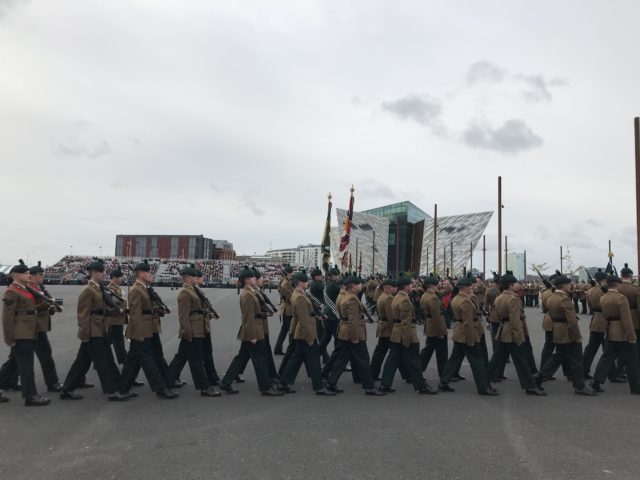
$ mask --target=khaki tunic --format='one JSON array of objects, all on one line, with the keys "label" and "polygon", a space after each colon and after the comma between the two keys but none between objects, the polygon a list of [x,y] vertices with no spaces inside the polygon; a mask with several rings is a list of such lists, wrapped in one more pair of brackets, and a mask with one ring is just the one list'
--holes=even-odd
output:
[{"label": "khaki tunic", "polygon": [[442,338],[447,336],[447,328],[446,321],[442,313],[442,305],[441,301],[435,293],[428,291],[422,295],[420,302],[420,306],[426,317],[426,321],[424,327],[424,333],[427,337],[436,338]]},{"label": "khaki tunic", "polygon": [[[263,330],[265,338],[270,335],[269,334],[269,326],[268,319],[269,315],[268,315],[267,311],[262,308],[262,302],[261,304],[261,308],[262,320]],[[255,287],[254,291],[260,300],[260,296],[264,297],[264,296],[260,287]],[[210,333],[210,330],[208,330],[208,333]]]},{"label": "khaki tunic", "polygon": [[389,340],[394,343],[400,343],[407,348],[412,344],[418,344],[419,342],[416,330],[415,309],[407,293],[403,291],[399,291],[393,299],[392,305],[393,325],[392,333]]},{"label": "khaki tunic", "polygon": [[[115,312],[115,313],[109,316],[110,325],[124,325],[126,322],[126,313]],[[124,298],[122,288],[118,285],[112,282],[110,282],[107,287],[112,292],[119,297]],[[123,311],[127,309],[127,304],[126,300],[121,301],[116,298],[115,300],[119,307]]]},{"label": "khaki tunic", "polygon": [[582,339],[578,323],[578,319],[575,312],[573,303],[569,295],[560,290],[556,290],[550,298],[547,303],[548,312],[553,322],[553,342],[559,344],[576,343],[580,343]]},{"label": "khaki tunic", "polygon": [[379,297],[377,302],[378,322],[376,333],[376,337],[389,338],[393,329],[393,321],[392,304],[394,297],[393,295],[383,292]]},{"label": "khaki tunic", "polygon": [[484,309],[487,288],[484,283],[476,283],[473,289],[474,295],[479,309]]},{"label": "khaki tunic", "polygon": [[259,300],[254,291],[247,285],[241,292],[239,301],[241,313],[242,322],[238,336],[239,341],[264,340],[264,329],[262,323],[262,314]]},{"label": "khaki tunic", "polygon": [[140,341],[144,339],[153,337],[154,329],[154,304],[151,300],[147,287],[140,282],[136,281],[129,291],[128,300],[130,310],[129,317],[129,322],[126,331],[125,336],[130,339]]},{"label": "khaki tunic", "polygon": [[367,298],[373,300],[375,295],[376,290],[379,285],[378,281],[374,279],[372,279],[367,283],[366,288],[366,292],[365,294]]},{"label": "khaki tunic", "polygon": [[[37,316],[38,332],[49,332],[51,329],[51,320],[50,305],[47,301],[40,297],[36,296],[36,304]],[[28,284],[29,288],[37,291],[43,293],[39,285],[35,284]]]},{"label": "khaki tunic", "polygon": [[498,287],[492,286],[486,290],[484,300],[484,307],[487,312],[488,317],[488,321],[492,323],[499,323],[494,304],[497,297],[500,293]]},{"label": "khaki tunic", "polygon": [[500,342],[509,343],[513,343],[519,346],[524,343],[527,333],[524,311],[522,307],[522,303],[516,293],[509,291],[503,291],[496,299],[495,304],[496,312],[499,320],[502,324],[495,338]]},{"label": "khaki tunic", "polygon": [[452,337],[453,342],[463,343],[469,346],[473,346],[480,341],[480,333],[475,325],[478,321],[476,306],[469,295],[460,292],[454,298],[451,304],[453,315],[454,325]]},{"label": "khaki tunic", "polygon": [[4,293],[3,300],[2,321],[5,344],[9,346],[13,345],[16,340],[33,340],[37,338],[38,326],[36,311],[36,302],[34,296],[21,286],[13,282]]},{"label": "khaki tunic", "polygon": [[[283,277],[281,281],[278,289],[281,297],[281,305],[280,307],[282,315],[291,316],[293,312],[291,302],[291,296],[293,292],[294,288],[291,282],[287,277]],[[291,330],[290,333],[294,333]]]},{"label": "khaki tunic", "polygon": [[590,331],[595,332],[606,332],[607,327],[607,323],[606,319],[602,313],[601,299],[604,294],[599,284],[590,288],[587,292],[587,302],[593,312],[593,316],[590,325]]},{"label": "khaki tunic", "polygon": [[294,289],[291,299],[293,314],[292,323],[294,320],[296,325],[293,336],[295,340],[303,340],[309,343],[313,343],[317,338],[317,330],[316,319],[313,315],[313,303],[307,298],[306,294],[298,289]]},{"label": "khaki tunic", "polygon": [[550,298],[554,293],[553,289],[549,288],[543,291],[541,295],[541,302],[542,310],[544,314],[542,326],[543,330],[548,331],[553,331],[553,322],[548,312],[548,302]]},{"label": "khaki tunic", "polygon": [[638,307],[640,303],[638,299],[640,296],[640,288],[625,280],[623,280],[623,283],[619,286],[618,291],[626,297],[628,301],[635,330],[640,330],[640,318],[638,314]]},{"label": "khaki tunic", "polygon": [[92,337],[104,337],[108,331],[109,325],[106,312],[106,307],[102,293],[99,286],[94,281],[90,281],[87,285],[81,292],[78,301],[77,309],[78,329],[78,337],[81,341],[86,342]]},{"label": "khaki tunic", "polygon": [[353,293],[345,292],[340,302],[336,304],[341,320],[338,329],[338,339],[345,341],[366,341],[366,327],[365,322],[362,317],[364,308],[360,300]]},{"label": "khaki tunic", "polygon": [[190,342],[193,338],[203,338],[205,335],[205,322],[202,302],[192,286],[184,285],[178,294],[177,300],[178,302],[179,338]]},{"label": "khaki tunic", "polygon": [[637,342],[636,332],[634,326],[631,311],[626,296],[611,288],[607,293],[602,296],[600,300],[600,304],[602,308],[602,313],[608,323],[607,336],[607,341],[626,342]]}]

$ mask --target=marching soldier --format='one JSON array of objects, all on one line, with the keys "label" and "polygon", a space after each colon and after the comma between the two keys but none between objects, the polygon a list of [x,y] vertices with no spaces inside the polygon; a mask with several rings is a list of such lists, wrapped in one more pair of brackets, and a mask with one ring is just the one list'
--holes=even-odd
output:
[{"label": "marching soldier", "polygon": [[[318,308],[314,308],[314,310],[324,310],[324,276],[319,268],[315,267],[311,272],[311,281],[309,285],[309,292],[313,297]],[[325,328],[324,321],[317,321],[317,338],[321,340],[324,336],[324,330]],[[323,361],[327,361],[329,357],[325,349],[324,353],[321,352]]]},{"label": "marching soldier", "polygon": [[620,272],[622,278],[622,282],[618,288],[619,293],[623,294],[628,299],[632,319],[636,337],[640,337],[640,316],[638,310],[640,303],[639,299],[640,295],[640,288],[632,283],[633,275],[633,271],[629,268],[626,262]]},{"label": "marching soldier", "polygon": [[424,328],[424,333],[426,337],[426,341],[425,346],[420,353],[422,371],[425,371],[434,352],[435,351],[438,374],[439,379],[443,375],[448,356],[447,329],[447,325],[442,313],[442,304],[436,293],[438,283],[438,279],[431,275],[424,279],[423,283],[426,289],[420,300],[420,305],[426,317]]},{"label": "marching soldier", "polygon": [[498,382],[498,372],[504,369],[508,355],[511,355],[518,377],[521,386],[528,395],[546,396],[545,392],[535,384],[527,361],[526,338],[528,331],[523,306],[516,292],[518,282],[512,272],[507,271],[500,281],[503,292],[495,300],[495,306],[496,314],[501,325],[496,335],[497,347],[494,351],[489,365],[488,372],[489,382]]},{"label": "marching soldier", "polygon": [[481,275],[478,275],[475,279],[475,283],[473,288],[473,292],[476,299],[476,303],[478,307],[479,311],[484,311],[485,309],[484,305],[487,288],[485,284]]},{"label": "marching soldier", "polygon": [[[204,276],[202,271],[196,269],[196,283],[193,288],[195,292],[199,297],[203,304],[205,312],[204,316],[205,326],[205,335],[203,341],[203,354],[205,371],[209,384],[214,387],[220,385],[220,379],[215,366],[213,354],[212,336],[211,319],[219,319],[219,316],[206,296],[201,288],[204,284]],[[180,380],[176,379],[176,382],[182,383]]]},{"label": "marching soldier", "polygon": [[293,269],[290,265],[286,265],[283,270],[283,274],[278,288],[281,300],[281,308],[282,322],[280,331],[274,347],[274,355],[284,355],[283,346],[285,338],[289,335],[289,345],[292,349],[292,336],[290,328],[290,324],[292,317],[292,309],[290,299],[293,292],[293,287],[291,283],[291,279],[293,275]]},{"label": "marching soldier", "polygon": [[79,296],[77,308],[78,324],[78,337],[81,343],[77,356],[70,369],[62,387],[60,398],[64,400],[81,400],[83,396],[74,392],[81,385],[92,362],[99,376],[103,392],[108,394],[108,401],[121,401],[126,400],[137,395],[129,392],[129,385],[122,385],[119,371],[113,359],[108,341],[109,322],[107,318],[109,314],[100,285],[104,278],[105,267],[102,260],[96,260],[86,267],[90,276],[90,280]]},{"label": "marching soldier", "polygon": [[[556,347],[553,341],[553,321],[548,311],[548,301],[555,291],[555,287],[552,284],[561,274],[557,269],[554,275],[549,276],[545,284],[545,288],[541,295],[541,305],[544,316],[543,318],[542,327],[545,332],[545,338],[541,354],[540,366],[542,367],[552,355]],[[562,367],[563,373],[568,379],[570,375],[570,371],[567,360],[563,360]],[[550,380],[555,380],[555,376],[551,376]]]},{"label": "marching soldier", "polygon": [[335,392],[328,390],[324,384],[321,373],[320,362],[320,352],[318,347],[316,322],[319,320],[314,316],[314,309],[312,303],[307,297],[305,291],[308,285],[308,276],[303,272],[298,272],[292,276],[294,291],[291,296],[292,311],[293,315],[292,322],[295,326],[294,333],[295,350],[280,378],[279,390],[285,393],[296,393],[291,388],[302,364],[305,363],[312,382],[312,386],[317,395],[334,396]]},{"label": "marching soldier", "polygon": [[121,287],[123,277],[123,273],[120,268],[110,271],[110,282],[107,287],[114,294],[116,302],[121,310],[110,317],[109,335],[115,354],[118,364],[122,365],[126,359],[127,352],[125,347],[124,328],[127,316],[126,310],[128,306]]},{"label": "marching soldier", "polygon": [[595,372],[593,381],[591,385],[596,392],[603,392],[602,385],[614,366],[616,358],[621,357],[626,368],[630,392],[634,394],[640,394],[640,363],[638,351],[636,332],[633,323],[631,311],[626,296],[618,292],[622,282],[617,276],[612,275],[607,278],[608,291],[601,296],[600,300],[601,312],[607,323],[607,336],[605,350],[598,363]]},{"label": "marching soldier", "polygon": [[398,291],[392,302],[391,311],[393,322],[392,332],[389,339],[390,343],[390,352],[384,366],[380,390],[387,393],[392,393],[396,390],[391,387],[395,373],[401,360],[406,367],[415,390],[422,394],[437,394],[437,390],[433,389],[425,380],[422,374],[421,363],[419,353],[419,342],[416,331],[415,309],[410,299],[409,295],[413,288],[412,279],[403,276],[397,281]]},{"label": "marching soldier", "polygon": [[[50,399],[39,395],[36,389],[34,369],[34,354],[37,347],[38,331],[37,301],[35,295],[27,288],[30,277],[29,269],[21,259],[9,272],[12,282],[6,290],[3,297],[2,323],[5,344],[11,348],[11,358],[0,368],[0,388],[6,388],[15,382],[15,370],[17,370],[21,379],[21,388],[25,406],[44,406],[50,404]],[[0,394],[0,402],[7,402],[8,398],[4,394]]]},{"label": "marching soldier", "polygon": [[180,274],[183,280],[183,286],[178,295],[179,336],[180,340],[178,351],[169,366],[166,376],[166,385],[173,385],[187,362],[188,362],[195,388],[200,391],[202,396],[211,397],[220,397],[221,393],[211,386],[207,378],[204,366],[204,349],[203,344],[206,332],[205,317],[207,313],[199,295],[195,292],[197,272],[192,265],[181,270]]},{"label": "marching soldier", "polygon": [[340,287],[339,283],[340,277],[340,271],[334,267],[328,271],[329,276],[325,283],[323,291],[323,303],[325,304],[324,313],[327,319],[325,322],[324,334],[320,342],[319,346],[323,361],[326,367],[329,356],[327,351],[327,347],[333,337],[335,343],[337,336],[337,331],[339,320],[336,308],[337,298],[340,292]]},{"label": "marching soldier", "polygon": [[607,327],[607,322],[602,312],[600,301],[606,289],[606,280],[607,276],[600,268],[594,275],[595,284],[587,291],[587,301],[590,309],[593,315],[590,324],[590,333],[588,343],[585,347],[583,357],[585,378],[590,380],[594,378],[590,374],[591,366],[594,358],[601,345],[604,353],[606,346],[605,334]]},{"label": "marching soldier", "polygon": [[570,279],[562,274],[554,279],[555,291],[548,299],[547,303],[548,315],[552,322],[552,334],[556,352],[541,366],[540,372],[535,381],[540,385],[544,381],[550,379],[563,362],[566,361],[576,394],[590,396],[597,395],[591,388],[585,384],[581,337],[577,316],[570,297],[572,285]]},{"label": "marching soldier", "polygon": [[371,358],[371,372],[374,380],[378,380],[384,359],[390,347],[390,338],[393,328],[392,302],[397,290],[396,282],[390,279],[386,279],[381,283],[382,293],[379,297],[377,302],[378,324],[375,335],[379,338]]},{"label": "marching soldier", "polygon": [[52,349],[48,337],[47,332],[51,331],[51,316],[56,313],[56,307],[46,300],[44,297],[50,297],[43,286],[44,280],[44,270],[41,266],[41,262],[39,260],[37,266],[31,267],[29,288],[35,290],[38,294],[36,298],[37,304],[38,330],[35,353],[40,363],[48,392],[60,392],[62,386],[59,382],[59,380],[52,354]]},{"label": "marching soldier", "polygon": [[386,395],[375,386],[371,373],[369,356],[366,343],[366,326],[363,317],[364,306],[357,296],[361,289],[361,280],[354,275],[344,280],[346,291],[343,298],[336,306],[341,319],[338,335],[340,342],[338,353],[332,368],[327,378],[328,390],[337,391],[337,383],[347,364],[350,360],[353,370],[358,374],[366,394],[375,396]]},{"label": "marching soldier", "polygon": [[371,311],[372,315],[375,311],[377,304],[377,300],[374,301],[375,293],[380,283],[375,276],[371,276],[368,281],[366,285],[365,295],[367,307]]},{"label": "marching soldier", "polygon": [[[492,348],[494,353],[498,347],[498,342],[496,336],[500,327],[500,322],[497,316],[495,305],[495,301],[500,293],[499,287],[500,277],[498,274],[494,274],[491,285],[486,290],[484,301],[485,309],[487,313],[487,319],[490,328]],[[498,381],[505,380],[504,370],[505,366],[502,366],[502,369],[498,373]]]},{"label": "marching soldier", "polygon": [[486,395],[495,396],[499,393],[489,384],[480,341],[481,337],[477,326],[478,318],[476,303],[471,299],[472,292],[471,287],[473,283],[469,277],[464,277],[457,282],[459,293],[452,299],[453,329],[453,347],[451,355],[445,367],[443,375],[440,379],[439,390],[445,392],[453,392],[454,390],[449,384],[455,372],[459,370],[463,360],[466,357],[471,367],[477,390],[480,395]]},{"label": "marching soldier", "polygon": [[235,394],[239,391],[233,388],[232,383],[239,373],[247,358],[251,358],[259,388],[263,396],[283,396],[282,392],[273,389],[268,376],[268,367],[265,355],[263,318],[259,300],[254,289],[256,285],[255,273],[246,266],[239,274],[239,284],[242,288],[239,301],[242,321],[238,337],[241,342],[240,352],[233,359],[222,380],[220,389],[230,394]]},{"label": "marching soldier", "polygon": [[169,388],[161,371],[159,370],[153,344],[154,330],[154,307],[149,290],[153,280],[150,265],[145,261],[135,266],[135,281],[129,292],[128,300],[130,312],[125,336],[130,340],[130,348],[123,367],[122,378],[123,385],[128,386],[133,383],[141,367],[144,372],[151,389],[159,398],[168,399],[178,398],[178,393]]}]

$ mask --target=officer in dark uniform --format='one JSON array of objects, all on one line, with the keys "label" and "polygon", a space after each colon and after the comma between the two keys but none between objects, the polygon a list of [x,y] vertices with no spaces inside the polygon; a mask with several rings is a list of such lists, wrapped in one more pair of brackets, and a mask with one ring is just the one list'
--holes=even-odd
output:
[{"label": "officer in dark uniform", "polygon": [[[310,272],[311,280],[309,287],[309,292],[312,296],[314,300],[314,311],[321,313],[324,308],[324,276],[321,270],[317,266]],[[318,321],[316,326],[317,328],[317,338],[321,340],[324,336],[324,332],[325,328],[324,321]],[[329,356],[325,349],[324,353],[321,353],[323,360],[324,361],[328,360]]]},{"label": "officer in dark uniform", "polygon": [[[50,399],[39,395],[35,387],[34,360],[38,332],[37,301],[35,295],[27,288],[30,277],[28,268],[21,259],[9,272],[12,282],[5,292],[3,298],[2,323],[5,344],[11,348],[11,358],[0,370],[0,388],[4,389],[15,381],[15,373],[16,367],[21,379],[22,387],[22,395],[26,406],[42,406],[50,404]],[[7,396],[2,395],[2,402],[8,401]]]},{"label": "officer in dark uniform", "polygon": [[336,308],[336,302],[340,289],[339,280],[340,282],[340,272],[335,266],[328,271],[329,276],[325,283],[323,290],[323,303],[325,304],[324,313],[327,319],[325,322],[324,334],[320,341],[319,347],[323,360],[325,365],[330,357],[327,351],[328,344],[334,339],[334,344],[337,337],[337,331],[339,320]]}]

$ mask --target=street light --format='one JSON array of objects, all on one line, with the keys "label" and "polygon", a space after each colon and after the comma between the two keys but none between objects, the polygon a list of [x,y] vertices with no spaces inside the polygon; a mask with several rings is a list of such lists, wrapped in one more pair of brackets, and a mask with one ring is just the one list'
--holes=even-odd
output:
[{"label": "street light", "polygon": [[100,253],[99,255],[101,258],[102,254],[102,246],[99,246],[99,251]]},{"label": "street light", "polygon": [[70,256],[74,255],[73,254],[73,245],[71,245],[69,246],[70,250]]}]

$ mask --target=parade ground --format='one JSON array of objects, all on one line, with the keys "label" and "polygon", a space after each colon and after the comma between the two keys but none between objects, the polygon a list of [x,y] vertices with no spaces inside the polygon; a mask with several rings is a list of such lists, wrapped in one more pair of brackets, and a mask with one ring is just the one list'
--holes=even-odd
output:
[{"label": "parade ground", "polygon": [[[457,392],[420,396],[396,374],[395,393],[379,398],[366,396],[346,372],[339,383],[346,392],[333,398],[315,396],[303,368],[294,387],[298,393],[279,398],[261,397],[251,367],[245,372],[246,383],[237,385],[241,394],[205,399],[195,389],[187,366],[180,377],[188,382],[177,400],[160,400],[150,391],[142,372],[138,378],[146,384],[137,390],[139,397],[126,402],[108,402],[101,392],[96,372],[91,370],[87,379],[97,387],[81,391],[85,398],[79,401],[61,401],[57,394],[47,394],[37,359],[35,365],[38,391],[53,398],[50,406],[26,409],[18,392],[8,392],[11,402],[0,405],[3,440],[0,452],[0,477],[13,480],[90,478],[97,479],[428,479],[639,479],[640,457],[634,453],[640,425],[640,397],[630,395],[626,384],[605,384],[605,393],[595,397],[576,396],[559,370],[556,381],[544,384],[549,397],[528,397],[520,390],[512,364],[507,366],[507,381],[498,384],[499,397],[478,396],[466,361],[461,372],[468,380],[451,384]],[[50,338],[58,373],[62,382],[79,348],[75,311],[80,286],[48,286],[51,295],[64,299],[64,313],[54,315]],[[214,356],[218,372],[223,373],[240,346],[236,338],[240,320],[236,289],[205,289],[221,317],[213,323]],[[163,319],[163,346],[169,362],[178,348],[176,290],[157,288],[160,295],[174,312]],[[543,340],[540,309],[528,308],[526,312],[537,363]],[[435,357],[427,370],[427,381],[437,386]],[[375,346],[375,324],[367,325],[370,354]],[[589,316],[580,315],[584,344],[588,336]],[[279,319],[270,319],[272,345],[279,329]],[[2,363],[10,350],[3,344],[0,349]],[[270,295],[276,305],[279,298],[275,290]],[[425,340],[418,326],[421,343]]]}]

